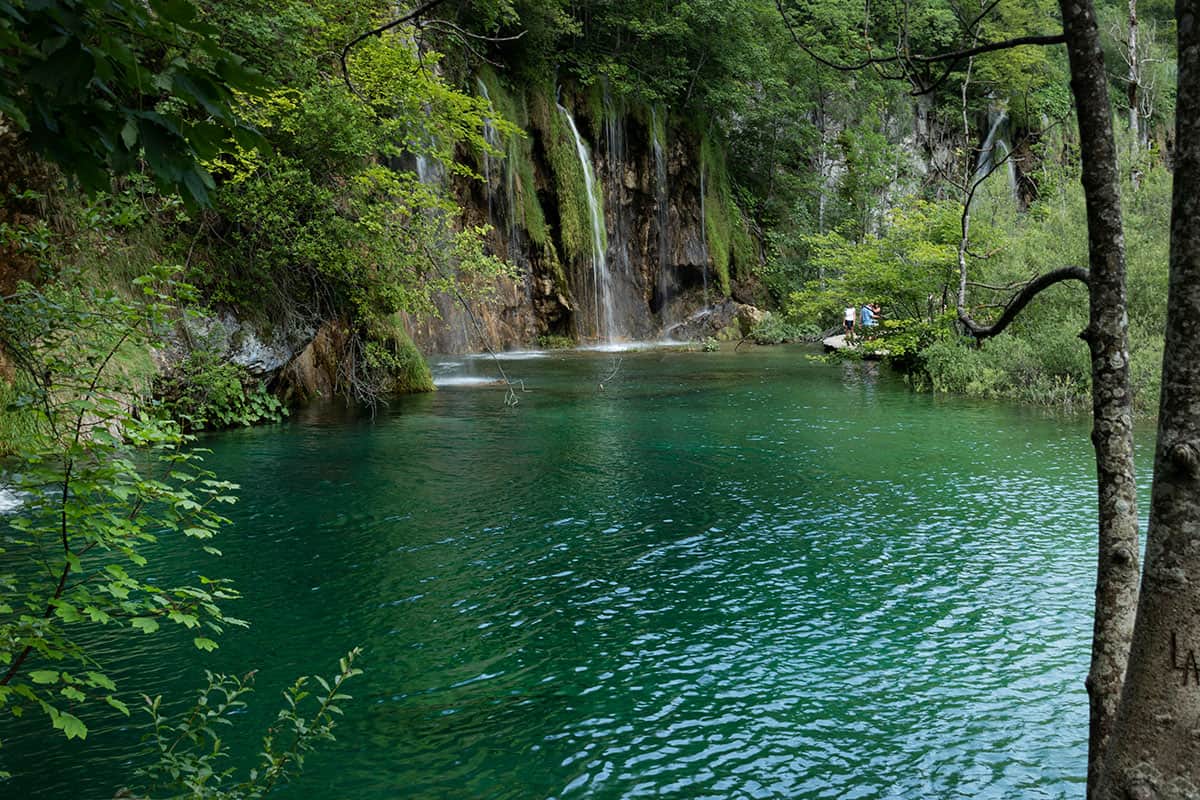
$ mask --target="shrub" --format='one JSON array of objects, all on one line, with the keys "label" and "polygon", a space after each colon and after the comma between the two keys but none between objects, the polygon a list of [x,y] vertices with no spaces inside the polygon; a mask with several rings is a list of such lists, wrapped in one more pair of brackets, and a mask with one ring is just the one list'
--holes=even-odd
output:
[{"label": "shrub", "polygon": [[815,338],[822,332],[818,327],[810,322],[806,323],[799,322],[782,314],[776,314],[768,312],[750,334],[750,338],[755,344],[764,345],[772,345]]},{"label": "shrub", "polygon": [[547,334],[538,337],[537,341],[540,348],[550,350],[573,349],[576,345],[576,341],[569,336],[552,334]]},{"label": "shrub", "polygon": [[172,374],[157,381],[156,392],[162,397],[164,410],[187,430],[193,431],[218,429],[281,421],[288,413],[280,401],[268,391],[264,383],[250,375],[245,368],[230,362],[214,350],[198,349],[192,351]]}]

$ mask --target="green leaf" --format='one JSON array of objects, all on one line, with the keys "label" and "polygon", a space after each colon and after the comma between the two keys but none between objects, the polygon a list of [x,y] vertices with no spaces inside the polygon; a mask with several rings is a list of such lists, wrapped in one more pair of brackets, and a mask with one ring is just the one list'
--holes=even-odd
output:
[{"label": "green leaf", "polygon": [[126,704],[110,695],[104,697],[104,699],[107,704],[121,712],[126,716],[130,716],[130,711]]},{"label": "green leaf", "polygon": [[116,685],[112,680],[102,673],[94,672],[86,672],[86,677],[90,685],[114,691],[116,690]]},{"label": "green leaf", "polygon": [[199,649],[210,652],[218,648],[218,644],[214,641],[210,639],[202,637],[196,637],[193,641],[195,646]]},{"label": "green leaf", "polygon": [[121,138],[127,149],[132,150],[137,140],[137,129],[132,119],[127,120],[121,131]]},{"label": "green leaf", "polygon": [[55,683],[59,680],[60,672],[53,670],[35,670],[28,673],[29,679],[36,684],[51,684]]},{"label": "green leaf", "polygon": [[168,613],[168,618],[172,621],[183,625],[188,628],[193,628],[199,626],[199,619],[194,615],[173,610]]},{"label": "green leaf", "polygon": [[68,739],[78,738],[83,739],[87,737],[88,729],[84,723],[76,717],[66,712],[59,712],[53,721],[53,726],[63,731]]},{"label": "green leaf", "polygon": [[152,633],[158,630],[159,624],[157,620],[147,617],[138,617],[131,620],[131,626],[137,629],[141,630],[145,633]]}]

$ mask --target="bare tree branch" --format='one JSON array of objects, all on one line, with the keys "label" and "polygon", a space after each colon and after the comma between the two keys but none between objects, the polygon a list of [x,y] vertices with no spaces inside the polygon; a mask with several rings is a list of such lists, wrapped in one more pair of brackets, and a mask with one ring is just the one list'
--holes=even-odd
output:
[{"label": "bare tree branch", "polygon": [[1009,300],[999,318],[990,325],[981,325],[973,320],[964,308],[959,307],[958,318],[970,335],[979,341],[998,335],[1005,329],[1034,297],[1049,287],[1061,282],[1076,280],[1088,286],[1089,280],[1089,271],[1080,267],[1068,266],[1038,276],[1025,285],[1023,289]]},{"label": "bare tree branch", "polygon": [[427,14],[435,8],[445,2],[445,0],[429,0],[407,14],[364,33],[356,37],[345,45],[340,54],[340,63],[344,81],[350,91],[357,96],[362,97],[350,78],[348,71],[347,59],[351,49],[372,36],[380,35],[385,32]]},{"label": "bare tree branch", "polygon": [[[947,63],[951,66],[978,55],[1024,46],[1052,46],[1064,44],[1066,40],[1064,34],[1031,35],[977,45],[959,50],[927,55],[899,52],[895,55],[883,56],[870,55],[855,63],[838,62],[820,55],[803,40],[788,17],[784,5],[784,0],[776,0],[777,9],[795,44],[815,61],[833,69],[844,72],[861,71],[868,68],[890,65],[929,65]],[[905,75],[885,76],[900,79]]]}]

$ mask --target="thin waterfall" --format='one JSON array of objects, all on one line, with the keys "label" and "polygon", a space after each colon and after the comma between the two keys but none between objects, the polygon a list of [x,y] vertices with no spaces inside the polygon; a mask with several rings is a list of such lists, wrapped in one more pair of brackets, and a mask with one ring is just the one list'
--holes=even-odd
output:
[{"label": "thin waterfall", "polygon": [[415,167],[419,182],[423,184],[432,185],[440,182],[440,178],[434,165],[426,155],[419,154],[415,156]]},{"label": "thin waterfall", "polygon": [[1008,115],[1002,111],[995,114],[978,156],[976,167],[972,180],[973,184],[978,184],[986,178],[993,169],[998,160],[1004,160],[1004,165],[1006,169],[1010,194],[1015,198],[1017,197],[1017,186],[1015,170],[1015,166],[1011,158],[1007,158],[1010,152],[1009,147],[1003,136],[1004,127],[1008,121]]},{"label": "thin waterfall", "polygon": [[[483,153],[484,171],[489,224],[495,225],[492,176],[492,157],[486,148]],[[501,144],[500,136],[494,125],[492,116],[485,116],[483,122],[483,131],[485,142],[491,147],[499,149]],[[486,84],[481,78],[477,78],[477,86],[482,97],[486,102],[494,115],[494,109]]]},{"label": "thin waterfall", "polygon": [[[655,189],[658,236],[658,293],[659,309],[664,325],[668,322],[669,281],[667,272],[669,265],[669,189],[663,139],[666,135],[661,136],[656,108],[651,106],[651,131],[652,147],[655,160],[656,180]],[[665,132],[665,118],[662,129]]]},{"label": "thin waterfall", "polygon": [[484,176],[486,185],[489,223],[498,228],[495,209],[496,201],[496,186],[503,183],[505,191],[504,200],[501,211],[506,223],[508,258],[515,263],[520,253],[520,235],[515,186],[515,137],[509,137],[507,144],[495,126],[495,107],[483,78],[477,77],[477,86],[481,97],[486,100],[493,116],[485,117],[483,130],[485,141],[492,147],[505,153],[504,159],[497,165],[489,153],[484,152]]},{"label": "thin waterfall", "polygon": [[700,166],[700,226],[703,258],[701,268],[702,273],[704,306],[707,310],[710,304],[709,298],[708,279],[709,248],[707,238],[706,195],[706,170],[703,161]]},{"label": "thin waterfall", "polygon": [[556,105],[566,120],[571,130],[585,180],[586,198],[591,223],[592,243],[592,262],[593,282],[595,289],[594,298],[597,340],[611,342],[616,331],[614,316],[612,282],[606,259],[604,221],[595,176],[587,148],[569,111],[561,104]]},{"label": "thin waterfall", "polygon": [[605,135],[607,167],[611,202],[605,202],[612,221],[608,231],[608,253],[614,275],[621,276],[631,273],[626,220],[623,212],[626,206],[624,193],[625,189],[624,181],[626,166],[625,124],[623,111],[613,99],[606,80],[603,86],[603,103],[605,114]]}]

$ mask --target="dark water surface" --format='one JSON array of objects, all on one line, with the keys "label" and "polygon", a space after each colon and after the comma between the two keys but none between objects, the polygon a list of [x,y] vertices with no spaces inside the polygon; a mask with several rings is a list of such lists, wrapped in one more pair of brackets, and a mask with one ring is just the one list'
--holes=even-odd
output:
[{"label": "dark water surface", "polygon": [[[284,683],[304,672],[330,673],[339,654],[358,644],[365,650],[337,742],[310,759],[304,779],[283,795],[314,798],[637,797],[1082,797],[1087,715],[1084,690],[1093,584],[1093,468],[1085,420],[913,394],[894,379],[859,368],[813,364],[800,349],[779,348],[748,353],[567,353],[504,362],[530,389],[511,410],[497,387],[459,385],[400,402],[374,419],[330,411],[309,413],[286,425],[211,437],[211,468],[244,486],[218,560],[167,544],[153,562],[166,579],[191,572],[232,577],[247,597],[226,610],[254,622],[207,656],[175,636],[120,636],[96,645],[123,687],[183,696],[203,681],[203,670],[258,671],[256,705],[232,739],[250,750]],[[13,798],[107,798],[129,771],[124,755],[140,733],[126,721],[101,721],[86,746],[61,741],[39,725],[13,728],[0,757],[18,776],[1,790]],[[491,375],[486,360],[441,364],[442,375]]]}]

